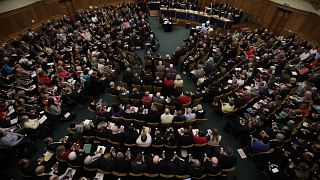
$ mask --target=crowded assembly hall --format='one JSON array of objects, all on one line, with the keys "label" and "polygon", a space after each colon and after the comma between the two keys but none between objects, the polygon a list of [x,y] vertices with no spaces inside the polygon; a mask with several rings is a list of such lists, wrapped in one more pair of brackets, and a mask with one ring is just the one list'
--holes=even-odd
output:
[{"label": "crowded assembly hall", "polygon": [[319,161],[320,149],[320,124],[319,120],[320,106],[319,86],[320,70],[320,2],[316,0],[164,0],[157,1],[133,0],[0,0],[0,7],[0,87],[0,180],[80,180],[171,179],[192,180],[196,179],[251,180],[277,179],[290,180],[313,180],[320,179]]}]

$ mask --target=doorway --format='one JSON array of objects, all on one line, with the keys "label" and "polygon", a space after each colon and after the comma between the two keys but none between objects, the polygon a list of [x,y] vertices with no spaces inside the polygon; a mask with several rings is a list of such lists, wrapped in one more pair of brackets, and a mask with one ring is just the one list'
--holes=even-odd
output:
[{"label": "doorway", "polygon": [[271,31],[278,35],[281,35],[282,32],[292,12],[285,9],[279,8],[278,7],[277,11],[272,20],[272,22],[269,28],[270,30]]}]

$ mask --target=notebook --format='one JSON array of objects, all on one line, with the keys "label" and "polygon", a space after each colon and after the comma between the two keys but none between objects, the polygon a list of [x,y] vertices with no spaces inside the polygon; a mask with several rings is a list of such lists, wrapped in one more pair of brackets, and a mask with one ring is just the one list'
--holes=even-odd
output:
[{"label": "notebook", "polygon": [[84,144],[83,149],[84,152],[88,154],[90,154],[92,145],[90,144]]},{"label": "notebook", "polygon": [[18,121],[18,116],[15,118],[10,120],[11,125],[16,124]]},{"label": "notebook", "polygon": [[97,180],[103,180],[104,176],[104,174],[102,173],[97,172],[97,173],[94,179]]},{"label": "notebook", "polygon": [[40,118],[39,122],[40,124],[44,123],[47,119],[48,118],[44,115]]},{"label": "notebook", "polygon": [[42,159],[46,162],[50,160],[54,153],[52,153],[48,151],[44,154],[44,159]]},{"label": "notebook", "polygon": [[241,158],[243,159],[247,158],[246,154],[244,153],[243,149],[237,149],[238,152]]},{"label": "notebook", "polygon": [[101,145],[98,146],[96,151],[100,152],[100,153],[104,154],[106,147],[104,146],[99,146]]},{"label": "notebook", "polygon": [[66,118],[68,118],[70,115],[70,113],[68,112],[63,116]]}]

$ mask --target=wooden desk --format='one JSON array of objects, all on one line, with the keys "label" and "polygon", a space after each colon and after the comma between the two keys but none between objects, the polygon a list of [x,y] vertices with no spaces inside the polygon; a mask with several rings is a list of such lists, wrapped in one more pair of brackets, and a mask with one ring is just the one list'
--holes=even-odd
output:
[{"label": "wooden desk", "polygon": [[166,17],[169,17],[179,19],[192,21],[200,23],[205,23],[208,21],[209,21],[211,25],[215,25],[222,28],[226,29],[230,29],[232,25],[233,21],[225,18],[219,17],[215,15],[209,15],[204,12],[195,11],[191,11],[179,9],[171,9],[161,8],[160,10],[161,16],[162,14]]}]

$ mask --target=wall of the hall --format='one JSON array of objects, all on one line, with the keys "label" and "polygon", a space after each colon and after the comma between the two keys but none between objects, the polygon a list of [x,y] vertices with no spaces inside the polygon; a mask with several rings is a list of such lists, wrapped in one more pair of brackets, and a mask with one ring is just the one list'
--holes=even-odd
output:
[{"label": "wall of the hall", "polygon": [[[46,22],[51,19],[63,16],[64,15],[71,15],[70,12],[81,9],[86,9],[90,6],[101,6],[106,4],[110,4],[117,5],[124,3],[133,3],[138,0],[71,0],[74,2],[61,3],[57,0],[42,0],[24,7],[10,11],[2,13],[0,13],[0,22],[1,26],[0,31],[0,42],[5,42],[13,38],[17,38],[20,35],[26,33],[29,28],[35,29],[41,26],[42,23]],[[34,20],[34,23],[31,21]]]},{"label": "wall of the hall", "polygon": [[314,13],[293,8],[267,0],[200,0],[200,5],[202,9],[207,5],[210,5],[210,2],[224,2],[235,6],[242,9],[250,14],[250,20],[266,28],[270,28],[273,23],[273,19],[276,13],[278,8],[286,9],[292,12],[289,17],[289,18],[284,27],[280,35],[296,34],[307,40],[313,44],[320,45],[320,16]]}]

